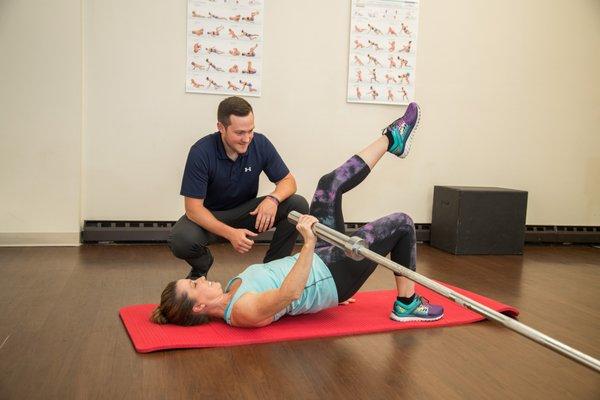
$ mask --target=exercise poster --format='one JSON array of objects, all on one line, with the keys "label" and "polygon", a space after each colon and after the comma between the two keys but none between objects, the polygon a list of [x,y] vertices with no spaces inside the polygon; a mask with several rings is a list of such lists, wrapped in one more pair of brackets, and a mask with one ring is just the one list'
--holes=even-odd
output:
[{"label": "exercise poster", "polygon": [[404,105],[414,100],[419,4],[419,0],[352,0],[347,97],[348,102]]},{"label": "exercise poster", "polygon": [[186,92],[254,96],[260,96],[261,90],[263,27],[263,0],[188,0],[187,31],[187,53]]}]

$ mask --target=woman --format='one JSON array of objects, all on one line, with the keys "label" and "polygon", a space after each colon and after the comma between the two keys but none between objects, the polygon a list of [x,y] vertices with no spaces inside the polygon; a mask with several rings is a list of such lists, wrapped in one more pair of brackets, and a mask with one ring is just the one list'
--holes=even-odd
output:
[{"label": "woman", "polygon": [[[408,155],[416,126],[419,119],[419,107],[412,102],[404,115],[384,129],[382,136],[338,168],[320,179],[310,209],[310,215],[303,215],[296,225],[305,242],[299,254],[265,263],[252,265],[231,280],[224,291],[218,282],[211,282],[202,277],[195,280],[186,279],[170,282],[162,293],[161,302],[150,317],[153,322],[163,324],[193,325],[206,322],[213,318],[222,318],[230,325],[240,327],[260,327],[268,325],[285,315],[312,313],[335,306],[350,299],[359,289],[376,268],[376,263],[367,259],[356,261],[346,256],[343,250],[317,239],[312,230],[312,226],[316,221],[344,233],[344,224],[342,212],[342,195],[363,181],[386,151],[403,158]],[[413,222],[407,214],[395,213],[379,219],[360,228],[353,234],[366,241],[370,249],[382,255],[390,253],[392,260],[411,269],[416,270],[416,236]],[[395,278],[398,296],[389,318],[398,321],[431,321],[440,319],[443,315],[443,307],[430,304],[423,298],[415,294],[413,282],[396,274]]]}]

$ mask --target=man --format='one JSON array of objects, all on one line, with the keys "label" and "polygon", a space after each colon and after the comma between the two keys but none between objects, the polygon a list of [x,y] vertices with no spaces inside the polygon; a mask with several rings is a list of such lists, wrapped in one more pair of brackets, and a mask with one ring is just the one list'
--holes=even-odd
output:
[{"label": "man", "polygon": [[[287,220],[287,214],[293,210],[303,213],[308,213],[308,202],[296,193],[296,181],[272,144],[264,135],[254,132],[254,116],[251,104],[239,97],[229,97],[220,103],[218,109],[218,132],[206,136],[197,141],[190,150],[186,164],[180,194],[185,198],[185,213],[174,226],[169,241],[173,254],[189,263],[192,268],[187,278],[194,279],[206,275],[214,260],[207,245],[224,240],[229,241],[235,250],[241,253],[247,253],[254,244],[252,237],[275,226],[273,238],[264,259],[267,262],[290,255],[297,237],[296,227]],[[257,198],[260,174],[263,170],[271,182],[275,183],[275,189],[268,195]]]}]

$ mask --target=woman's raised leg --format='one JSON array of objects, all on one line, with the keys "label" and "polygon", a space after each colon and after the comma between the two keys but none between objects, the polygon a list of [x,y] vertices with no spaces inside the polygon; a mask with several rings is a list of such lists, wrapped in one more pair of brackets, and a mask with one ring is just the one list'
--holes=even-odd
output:
[{"label": "woman's raised leg", "polygon": [[[373,142],[333,171],[322,176],[319,181],[312,200],[309,213],[319,219],[321,223],[338,231],[344,233],[344,221],[342,211],[342,195],[346,192],[352,189],[362,182],[385,153],[386,153],[388,145],[388,137],[382,136]],[[317,247],[322,246],[324,242],[320,241]]]},{"label": "woman's raised leg", "polygon": [[[413,137],[420,118],[420,110],[416,103],[411,103],[407,108],[405,114],[383,129],[382,136],[370,144],[335,170],[321,177],[317,186],[310,208],[310,214],[318,218],[320,222],[340,232],[344,232],[344,223],[342,211],[342,195],[362,182],[387,151],[399,157],[403,158],[408,155]],[[323,244],[320,242],[317,247]]]}]

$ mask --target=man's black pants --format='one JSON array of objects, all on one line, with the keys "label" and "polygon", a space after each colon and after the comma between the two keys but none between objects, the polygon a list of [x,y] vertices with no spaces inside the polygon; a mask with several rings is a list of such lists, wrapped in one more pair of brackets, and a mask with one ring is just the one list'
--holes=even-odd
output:
[{"label": "man's black pants", "polygon": [[[193,269],[187,277],[194,278],[206,275],[214,260],[207,245],[226,241],[225,239],[206,230],[187,218],[185,213],[174,226],[169,237],[169,244],[172,251],[175,256],[188,262]],[[308,203],[302,196],[295,194],[279,204],[273,226],[275,230],[271,243],[263,261],[267,262],[290,255],[298,234],[294,225],[287,220],[287,216],[290,211],[294,210],[304,214],[308,213]],[[218,220],[234,228],[244,228],[257,233],[255,228],[256,216],[249,215],[262,201],[265,197],[260,197],[251,200],[239,206],[229,210],[211,212]]]}]

